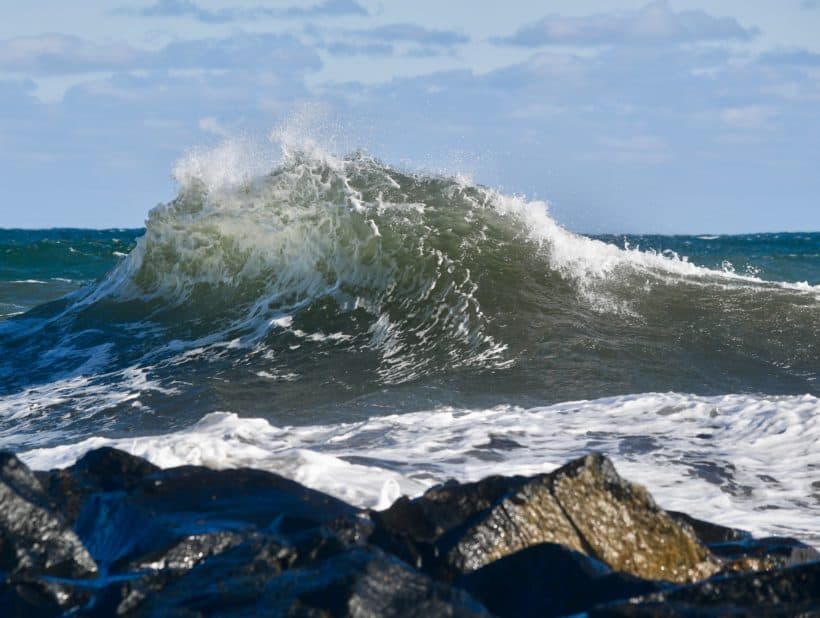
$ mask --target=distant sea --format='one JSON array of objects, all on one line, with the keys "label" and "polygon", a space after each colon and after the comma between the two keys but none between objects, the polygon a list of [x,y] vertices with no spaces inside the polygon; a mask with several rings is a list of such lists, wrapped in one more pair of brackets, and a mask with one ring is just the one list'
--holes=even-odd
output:
[{"label": "distant sea", "polygon": [[443,480],[546,471],[591,449],[608,454],[625,477],[645,483],[662,506],[762,534],[790,535],[820,545],[820,233],[675,236],[637,235],[585,236],[568,231],[551,218],[546,204],[508,196],[461,179],[406,173],[359,154],[341,158],[295,151],[269,173],[232,182],[197,176],[185,179],[175,200],[151,211],[145,229],[0,230],[0,447],[16,450],[35,469],[68,465],[89,449],[109,443],[165,466],[192,463],[221,467],[248,466],[272,470],[362,506],[386,506],[401,493],[414,495]]}]

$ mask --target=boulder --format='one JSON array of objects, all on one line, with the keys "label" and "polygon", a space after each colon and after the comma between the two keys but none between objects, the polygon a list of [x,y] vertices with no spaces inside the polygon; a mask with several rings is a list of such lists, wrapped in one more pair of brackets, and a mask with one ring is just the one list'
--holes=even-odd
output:
[{"label": "boulder", "polygon": [[[135,563],[160,560],[164,553],[188,539],[210,535],[215,532],[244,534],[256,531],[271,531],[284,536],[324,525],[336,526],[340,531],[355,537],[366,522],[357,517],[358,511],[346,503],[274,474],[251,469],[217,470],[194,466],[186,466],[131,476],[128,485],[119,481],[85,496],[75,522],[75,527],[81,540],[106,572],[124,573]],[[81,486],[80,482],[72,482],[71,487]],[[68,470],[69,478],[76,473]]]},{"label": "boulder", "polygon": [[266,614],[271,615],[382,617],[387,616],[459,616],[470,617],[489,616],[483,606],[462,590],[434,581],[392,556],[368,546],[343,549],[302,565],[297,561],[292,568],[283,568],[282,560],[289,561],[288,553],[277,546],[243,544],[199,565],[164,589],[161,594],[151,595],[136,607],[123,606],[118,609],[128,615],[197,615],[204,613],[236,615]]},{"label": "boulder", "polygon": [[604,605],[589,611],[589,616],[714,616],[813,616],[820,615],[820,562],[812,562],[801,565],[762,573],[746,573],[738,575],[719,577],[657,593],[628,602]]},{"label": "boulder", "polygon": [[632,574],[643,578],[679,582],[697,581],[716,573],[721,565],[697,538],[691,528],[682,526],[657,506],[645,487],[627,481],[619,476],[611,462],[601,455],[588,455],[561,468],[552,474],[554,495],[564,511],[588,546],[590,555],[598,558],[615,570]]},{"label": "boulder", "polygon": [[467,591],[496,616],[518,618],[559,616],[580,613],[602,603],[649,594],[663,588],[664,584],[613,571],[603,563],[584,554],[556,544],[538,544],[512,554],[456,579],[454,583]]},{"label": "boulder", "polygon": [[13,454],[2,452],[0,456],[0,570],[9,573],[36,573],[75,578],[95,576],[97,570],[96,564],[60,513],[54,511],[48,498],[36,476]]},{"label": "boulder", "polygon": [[14,617],[19,616],[25,616],[29,618],[40,617],[44,618],[60,616],[65,611],[51,591],[39,581],[13,580],[0,581],[0,606],[4,616]]},{"label": "boulder", "polygon": [[72,465],[66,468],[36,473],[52,501],[67,520],[73,523],[81,510],[86,499],[92,494],[102,492],[128,491],[136,487],[148,475],[161,469],[142,458],[111,447],[102,447],[88,452]]},{"label": "boulder", "polygon": [[531,477],[495,478],[459,486],[451,484],[432,489],[416,500],[400,500],[384,512],[372,514],[375,525],[372,542],[401,556],[431,574],[449,579],[477,570],[499,559],[537,544],[555,543],[602,561],[612,569],[642,578],[678,582],[695,581],[716,573],[721,565],[689,526],[678,522],[657,506],[643,487],[624,480],[618,475],[610,461],[601,455],[590,455],[574,461],[551,473]]}]

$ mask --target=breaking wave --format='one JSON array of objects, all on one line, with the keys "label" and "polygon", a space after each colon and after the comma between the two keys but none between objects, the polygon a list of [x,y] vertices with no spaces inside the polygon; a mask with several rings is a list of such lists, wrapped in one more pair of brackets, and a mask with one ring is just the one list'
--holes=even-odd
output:
[{"label": "breaking wave", "polygon": [[176,166],[179,196],[150,212],[144,235],[109,274],[63,298],[0,322],[0,438],[21,444],[47,443],[50,430],[80,436],[92,426],[116,433],[137,425],[170,431],[219,408],[264,415],[277,421],[351,420],[387,411],[423,409],[440,405],[537,405],[564,400],[670,389],[707,395],[730,392],[819,393],[820,286],[803,283],[768,281],[727,268],[699,267],[678,254],[618,246],[570,232],[551,219],[547,203],[503,194],[465,179],[400,171],[360,152],[341,158],[312,147],[286,147],[278,162],[241,140],[191,154]]}]

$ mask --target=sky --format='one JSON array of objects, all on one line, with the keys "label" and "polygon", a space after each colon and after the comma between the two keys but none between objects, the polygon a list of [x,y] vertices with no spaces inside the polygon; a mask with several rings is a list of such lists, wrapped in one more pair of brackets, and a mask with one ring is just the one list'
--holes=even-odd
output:
[{"label": "sky", "polygon": [[315,118],[302,129],[343,149],[363,148],[387,163],[408,169],[467,175],[482,184],[549,202],[553,217],[572,230],[593,233],[731,233],[820,230],[820,0],[664,0],[658,1],[388,0],[82,0],[35,0],[5,5],[0,22],[0,227],[140,227],[152,207],[175,197],[171,170],[184,153],[239,137],[261,140],[294,118]]}]

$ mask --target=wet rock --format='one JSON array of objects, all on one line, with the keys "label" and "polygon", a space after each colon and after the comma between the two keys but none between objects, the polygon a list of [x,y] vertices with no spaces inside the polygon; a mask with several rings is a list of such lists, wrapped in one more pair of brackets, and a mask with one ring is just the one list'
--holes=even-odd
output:
[{"label": "wet rock", "polygon": [[643,578],[681,582],[701,579],[716,572],[720,565],[688,526],[680,524],[656,505],[646,490],[621,478],[607,458],[600,455],[591,455],[574,461],[550,474],[505,479],[497,477],[476,483],[435,488],[414,500],[401,500],[382,513],[373,514],[375,529],[372,542],[403,557],[436,576],[450,578],[476,570],[506,556],[540,543],[556,543],[603,561],[613,569]]},{"label": "wet rock", "polygon": [[5,581],[0,584],[0,607],[4,616],[25,616],[29,618],[59,616],[64,611],[54,594],[38,581]]},{"label": "wet rock", "polygon": [[749,616],[820,616],[820,561],[765,573],[749,573],[727,577],[719,577],[653,594],[636,601],[601,606],[589,612],[589,616]]},{"label": "wet rock", "polygon": [[496,560],[536,544],[547,543],[557,543],[583,553],[588,553],[588,548],[552,492],[552,477],[547,474],[532,478],[465,525],[441,537],[438,546],[448,566],[459,573],[466,573],[480,568]]},{"label": "wet rock", "polygon": [[719,543],[739,541],[753,537],[748,531],[724,526],[698,519],[687,514],[675,511],[667,511],[670,517],[682,525],[690,527],[696,536],[703,544],[708,546],[715,543]]},{"label": "wet rock", "polygon": [[601,603],[643,595],[660,590],[663,584],[615,572],[598,560],[556,544],[539,544],[500,559],[455,580],[455,585],[463,588],[484,604],[495,616],[514,618],[560,616],[583,612]]},{"label": "wet rock", "polygon": [[756,539],[750,537],[739,541],[710,544],[710,549],[717,556],[725,560],[722,572],[727,573],[745,571],[758,571],[789,567],[820,560],[820,553],[814,548],[794,539],[786,537],[768,537]]},{"label": "wet rock", "polygon": [[70,467],[37,473],[50,498],[68,521],[73,523],[78,515],[86,499],[92,494],[101,492],[128,491],[139,485],[147,475],[157,472],[159,468],[144,459],[110,447],[103,447],[88,452]]},{"label": "wet rock", "polygon": [[485,609],[464,591],[436,582],[397,559],[374,547],[359,547],[342,550],[304,565],[297,564],[284,570],[283,563],[290,560],[288,552],[277,547],[242,545],[198,566],[163,590],[162,594],[151,596],[135,608],[121,607],[130,615],[198,615],[203,612],[224,615],[248,615],[262,613],[267,615],[334,616],[489,616]]},{"label": "wet rock", "polygon": [[395,501],[388,509],[370,514],[375,525],[370,541],[410,563],[427,570],[435,569],[440,552],[435,543],[445,532],[459,527],[466,521],[488,510],[499,500],[522,485],[527,480],[523,477],[511,477],[491,476],[478,482],[462,484],[452,481],[430,489],[422,497],[412,500],[404,496]]},{"label": "wet rock", "polygon": [[226,533],[245,533],[264,530],[286,535],[323,525],[336,525],[340,529],[355,535],[358,511],[346,503],[274,474],[256,470],[214,470],[202,467],[188,466],[153,472],[136,481],[129,489],[95,493],[86,498],[74,524],[78,534],[103,569],[123,573],[132,564],[141,560],[154,560],[186,539],[219,531]]},{"label": "wet rock", "polygon": [[682,526],[656,505],[646,489],[621,478],[610,461],[601,455],[593,454],[572,462],[553,473],[554,495],[588,546],[590,554],[606,563],[615,570],[629,573],[643,578],[680,582],[700,580],[718,571],[719,563],[696,537],[690,528]]},{"label": "wet rock", "polygon": [[40,483],[32,472],[11,453],[0,453],[0,571],[13,573],[32,572],[64,577],[87,577],[96,574],[96,565],[78,538],[60,514],[52,510],[52,506]]}]

